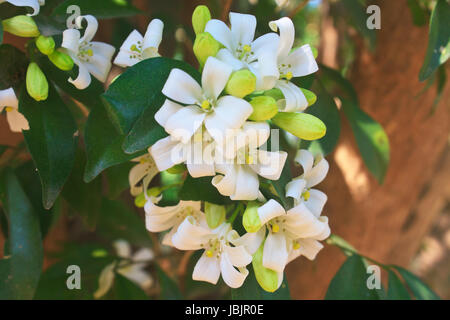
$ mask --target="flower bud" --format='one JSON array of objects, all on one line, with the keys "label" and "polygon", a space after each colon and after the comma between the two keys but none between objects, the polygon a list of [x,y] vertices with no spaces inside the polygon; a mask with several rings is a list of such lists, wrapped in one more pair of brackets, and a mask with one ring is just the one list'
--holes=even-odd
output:
[{"label": "flower bud", "polygon": [[240,98],[242,98],[254,92],[256,87],[256,76],[250,71],[246,69],[233,72],[229,79],[225,88],[226,93],[234,96]]},{"label": "flower bud", "polygon": [[73,69],[74,65],[74,62],[70,56],[65,53],[58,50],[56,50],[48,56],[49,60],[57,67],[61,70],[65,71],[69,71]]},{"label": "flower bud", "polygon": [[250,233],[254,233],[258,231],[261,227],[261,222],[259,217],[258,210],[259,207],[257,202],[250,202],[247,206],[246,210],[244,212],[242,220],[242,223],[246,231]]},{"label": "flower bud", "polygon": [[198,34],[195,40],[193,48],[194,53],[201,66],[205,64],[207,59],[211,56],[215,56],[220,49],[220,43],[212,37],[212,35],[206,32]]},{"label": "flower bud", "polygon": [[24,37],[36,37],[40,35],[38,28],[35,22],[31,17],[24,15],[20,15],[9,19],[7,19],[2,22],[4,31],[6,31],[17,36]]},{"label": "flower bud", "polygon": [[204,32],[207,22],[211,20],[211,14],[207,6],[203,5],[198,5],[195,9],[192,16],[192,23],[195,34],[197,35]]},{"label": "flower bud", "polygon": [[253,108],[253,113],[250,115],[249,120],[256,121],[263,121],[268,120],[274,117],[278,112],[278,106],[274,98],[267,96],[260,96],[253,98],[250,102]]},{"label": "flower bud", "polygon": [[[134,204],[135,202],[136,207],[142,208],[144,207],[147,200],[143,191],[142,193],[138,195],[135,199]],[[147,190],[147,193],[148,197],[158,197],[161,193],[161,188],[158,187],[154,187]]]},{"label": "flower bud", "polygon": [[252,264],[256,279],[259,284],[265,291],[270,292],[275,292],[278,288],[278,275],[276,271],[263,267],[263,263],[264,241],[257,251],[253,254]]},{"label": "flower bud", "polygon": [[49,55],[53,53],[55,48],[55,43],[54,39],[50,36],[51,37],[45,37],[47,36],[40,35],[40,36],[36,38],[36,45],[40,52],[44,54],[45,55]]},{"label": "flower bud", "polygon": [[272,117],[272,122],[279,127],[301,139],[310,141],[319,139],[323,137],[326,133],[326,127],[324,123],[318,118],[312,115],[305,113],[279,112],[273,119]]},{"label": "flower bud", "polygon": [[173,174],[178,174],[182,173],[186,171],[186,166],[183,164],[178,164],[166,170],[168,173]]},{"label": "flower bud", "polygon": [[265,97],[266,96],[269,96],[275,99],[275,101],[277,101],[285,98],[281,90],[276,88],[275,88],[268,90],[264,92]]},{"label": "flower bud", "polygon": [[29,95],[34,99],[38,101],[46,100],[48,96],[48,92],[49,88],[47,80],[44,74],[36,63],[31,62],[28,67],[26,77],[26,87]]},{"label": "flower bud", "polygon": [[301,88],[301,90],[303,93],[308,103],[308,106],[314,105],[317,100],[317,97],[312,91],[305,89]]},{"label": "flower bud", "polygon": [[205,202],[205,210],[206,220],[208,225],[211,229],[215,229],[216,228],[224,222],[226,217],[226,210],[224,206],[212,204],[212,203]]}]

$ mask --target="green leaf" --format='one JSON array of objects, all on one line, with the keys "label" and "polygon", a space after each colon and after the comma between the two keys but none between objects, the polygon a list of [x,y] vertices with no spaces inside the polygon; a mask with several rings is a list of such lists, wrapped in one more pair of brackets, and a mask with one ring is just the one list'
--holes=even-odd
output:
[{"label": "green leaf", "polygon": [[166,98],[161,91],[167,79],[170,72],[173,68],[178,68],[185,71],[199,82],[200,74],[191,66],[181,61],[159,57],[145,60],[128,69],[115,80],[104,95],[105,99],[109,102],[108,111],[113,122],[121,132],[128,135],[124,142],[123,148],[127,153],[131,153],[142,150],[151,145],[158,140],[166,136],[163,129],[154,119],[154,115],[159,109],[164,102]]},{"label": "green leaf", "polygon": [[[333,69],[322,64],[318,67],[320,68],[320,75],[321,73],[320,83],[325,85],[326,89],[319,88],[319,90],[332,93],[337,95],[342,99],[347,99],[359,104],[359,101],[357,93],[351,82],[343,76],[341,72],[337,70]],[[332,84],[335,87],[337,86],[339,90],[337,92],[331,91],[335,89],[335,88],[329,88],[328,84]]]},{"label": "green leaf", "polygon": [[398,266],[393,266],[400,274],[403,278],[407,285],[414,295],[416,299],[421,300],[440,300],[439,296],[435,293],[419,278],[412,273],[405,269]]},{"label": "green leaf", "polygon": [[149,298],[145,292],[136,284],[123,276],[117,273],[115,275],[113,291],[117,300],[149,300]]},{"label": "green leaf", "polygon": [[0,46],[3,42],[3,26],[1,18],[0,21]]},{"label": "green leaf", "polygon": [[53,10],[53,15],[60,16],[69,16],[66,12],[67,8],[72,5],[76,5],[80,7],[82,15],[86,15],[89,14],[94,16],[99,19],[115,18],[122,17],[127,17],[136,15],[142,13],[142,12],[135,7],[130,4],[127,0],[94,0],[96,1],[88,0],[66,0],[61,4]]},{"label": "green leaf", "polygon": [[65,29],[67,28],[64,22],[56,19],[53,17],[51,17],[43,15],[38,15],[33,18],[33,19],[36,23],[41,34],[48,37],[49,36],[53,36],[62,34]]},{"label": "green leaf", "polygon": [[122,202],[110,200],[103,198],[102,201],[101,212],[97,227],[98,232],[112,241],[114,240],[121,239],[127,240],[130,244],[143,247],[150,247],[152,243],[151,239],[147,230],[146,230],[144,221],[134,212],[129,210]]},{"label": "green leaf", "polygon": [[354,103],[343,99],[342,103],[342,107],[345,114],[350,123],[352,129],[359,149],[363,159],[370,172],[371,172],[381,185],[383,183],[389,164],[390,154],[389,139],[382,126],[362,110]]},{"label": "green leaf", "polygon": [[376,30],[372,30],[367,27],[367,22],[368,16],[366,13],[366,6],[359,1],[351,0],[341,0],[340,2],[344,7],[344,11],[348,16],[350,22],[356,29],[365,39],[368,43],[371,50],[374,50],[376,45]]},{"label": "green leaf", "polygon": [[182,300],[183,296],[176,282],[171,278],[158,266],[157,265],[157,270],[159,281],[160,286],[161,288],[160,299],[165,300]]},{"label": "green leaf", "polygon": [[283,281],[279,289],[273,293],[269,293],[261,288],[256,279],[254,271],[252,266],[248,266],[249,274],[246,279],[243,285],[239,288],[235,289],[231,289],[232,300],[291,300],[289,289],[285,275]]},{"label": "green leaf", "polygon": [[429,32],[429,41],[425,60],[420,72],[419,77],[420,81],[424,81],[432,75],[438,67],[446,62],[450,56],[450,3],[446,0],[438,0],[438,1],[432,13]]},{"label": "green leaf", "polygon": [[0,6],[0,19],[4,19],[3,20],[19,15],[27,14],[32,12],[32,8],[28,9],[24,7],[15,6],[9,3],[1,3]]},{"label": "green leaf", "polygon": [[9,224],[9,252],[11,256],[6,259],[0,260],[0,299],[32,299],[41,273],[43,257],[43,250],[38,216],[34,211],[31,204],[20,183],[15,174],[10,170],[6,170],[1,178],[0,185],[0,195],[4,210],[6,213]]},{"label": "green leaf", "polygon": [[393,271],[389,270],[388,271],[389,276],[388,281],[388,286],[389,284],[388,290],[387,299],[392,300],[410,300],[411,298],[405,286],[398,276]]},{"label": "green leaf", "polygon": [[221,205],[231,203],[230,199],[220,194],[217,190],[211,183],[212,177],[194,178],[188,175],[179,193],[180,200],[202,201],[206,201],[215,204]]},{"label": "green leaf", "polygon": [[419,26],[423,26],[426,24],[427,16],[426,9],[422,8],[418,0],[407,0],[407,3],[411,13],[413,20],[414,25]]},{"label": "green leaf", "polygon": [[49,94],[47,100],[38,102],[29,96],[25,89],[22,89],[19,101],[19,109],[28,120],[30,126],[30,130],[24,132],[24,137],[28,148],[38,171],[41,180],[42,188],[42,196],[44,208],[49,209],[57,198],[72,169],[74,162],[76,147],[76,125],[69,111],[53,86],[49,84]]},{"label": "green leaf", "polygon": [[116,199],[124,191],[130,188],[129,181],[129,173],[132,168],[136,163],[131,162],[127,162],[110,168],[105,171],[108,187],[107,197],[110,199]]},{"label": "green leaf", "polygon": [[23,52],[12,46],[7,44],[2,44],[0,47],[0,55],[1,59],[0,70],[0,90],[9,89],[7,88],[13,87],[16,89],[22,85],[24,81],[28,64],[28,60]]},{"label": "green leaf", "polygon": [[379,300],[378,290],[372,290],[368,289],[367,284],[368,275],[366,272],[366,266],[361,256],[355,254],[350,256],[338,271],[332,280],[326,294],[325,300]]},{"label": "green leaf", "polygon": [[85,131],[85,138],[87,157],[87,163],[84,178],[84,182],[90,182],[104,170],[108,168],[128,161],[142,154],[125,154],[121,147],[125,136],[119,134],[114,126],[111,122],[103,105],[96,105],[91,112],[87,121]]}]

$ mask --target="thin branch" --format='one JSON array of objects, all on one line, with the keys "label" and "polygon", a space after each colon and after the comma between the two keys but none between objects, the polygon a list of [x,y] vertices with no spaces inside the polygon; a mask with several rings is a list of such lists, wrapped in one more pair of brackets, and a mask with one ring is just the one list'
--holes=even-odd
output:
[{"label": "thin branch", "polygon": [[226,21],[228,15],[232,4],[233,0],[224,0],[224,7],[222,13],[221,19],[222,21]]},{"label": "thin branch", "polygon": [[302,2],[297,5],[297,7],[296,7],[290,12],[288,16],[292,19],[308,4],[310,0],[303,0]]}]

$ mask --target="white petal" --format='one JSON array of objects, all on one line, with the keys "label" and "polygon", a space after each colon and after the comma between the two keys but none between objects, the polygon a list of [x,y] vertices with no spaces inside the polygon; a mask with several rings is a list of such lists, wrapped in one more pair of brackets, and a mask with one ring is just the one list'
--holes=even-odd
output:
[{"label": "white petal", "polygon": [[314,238],[318,240],[326,239],[329,235],[330,229],[328,225],[328,221],[326,219],[318,218],[312,213],[307,208],[304,203],[300,203],[299,205],[291,209],[287,212],[286,223],[286,229],[297,237],[294,238]]},{"label": "white petal", "polygon": [[215,174],[215,170],[214,165],[213,163],[193,164],[192,164],[188,162],[187,164],[187,168],[189,173],[193,178],[197,178],[210,176],[214,176]]},{"label": "white petal", "polygon": [[61,47],[69,50],[75,54],[77,54],[79,49],[80,33],[80,31],[76,29],[68,29],[63,32],[63,38],[62,42]]},{"label": "white petal", "polygon": [[[38,14],[40,10],[40,5],[38,1],[36,0],[7,0],[7,1],[15,6],[19,6],[30,7],[33,9],[33,13],[28,15],[33,16],[34,16]],[[4,1],[0,1],[0,3],[2,2]]]},{"label": "white petal", "polygon": [[220,49],[218,53],[216,54],[216,58],[230,66],[233,70],[234,71],[236,71],[244,68],[246,66],[245,65],[241,60],[237,59],[229,49],[223,48],[224,49]]},{"label": "white petal", "polygon": [[151,232],[161,232],[169,229],[177,225],[181,222],[181,219],[178,219],[176,215],[180,212],[183,207],[179,204],[175,206],[163,207],[158,206],[154,204],[150,200],[146,202],[144,209],[146,214],[145,218],[146,222],[146,228]]},{"label": "white petal", "polygon": [[130,258],[131,256],[131,249],[130,245],[127,241],[123,240],[116,240],[115,242],[114,240],[113,246],[116,252],[118,257],[125,258]]},{"label": "white petal", "polygon": [[168,120],[168,119],[183,108],[184,107],[168,99],[166,99],[164,103],[161,107],[156,113],[154,119],[163,127],[165,127]]},{"label": "white petal", "polygon": [[285,112],[297,112],[304,111],[308,106],[308,102],[306,98],[301,89],[292,83],[285,80],[277,80],[275,87],[281,90],[285,98],[284,100],[279,101],[280,111]]},{"label": "white petal", "polygon": [[297,153],[295,159],[295,161],[303,167],[304,175],[306,175],[312,170],[314,162],[314,156],[309,151],[302,149],[300,149]]},{"label": "white petal", "polygon": [[140,194],[143,190],[142,186],[137,186],[141,181],[144,177],[149,176],[149,183],[158,172],[158,168],[157,170],[156,165],[152,160],[147,162],[137,164],[131,169],[129,173],[129,177],[130,191],[131,195],[136,196]]},{"label": "white petal", "polygon": [[205,94],[208,98],[216,100],[218,97],[225,87],[231,74],[233,70],[230,66],[213,57],[209,57],[206,62],[203,70],[202,77],[202,86]]},{"label": "white petal", "polygon": [[224,252],[227,254],[230,261],[233,266],[238,267],[244,267],[251,263],[252,259],[252,257],[246,250],[244,246],[239,246],[233,247],[225,245],[224,248]]},{"label": "white petal", "polygon": [[29,130],[29,124],[26,118],[16,109],[6,113],[7,120],[9,124],[11,132],[20,132],[23,130]]},{"label": "white petal", "polygon": [[153,283],[153,278],[143,270],[142,271],[142,266],[138,264],[137,264],[121,269],[120,267],[117,271],[117,272],[144,289],[151,287]]},{"label": "white petal", "polygon": [[281,216],[286,215],[286,212],[284,208],[276,201],[272,199],[269,200],[269,201],[262,206],[258,208],[258,215],[263,226],[265,224],[274,218]]},{"label": "white petal", "polygon": [[309,189],[310,196],[308,200],[304,202],[306,207],[318,218],[320,216],[324,206],[327,200],[327,195],[324,193],[318,190],[314,189]]},{"label": "white petal", "polygon": [[[237,176],[235,165],[223,165],[221,166],[217,166],[216,170],[220,170],[223,171],[221,172],[225,175],[219,175],[215,176],[212,180],[212,183],[222,195],[229,196],[231,196],[234,192],[236,185],[236,174]],[[225,170],[221,170],[222,166],[227,168]]]},{"label": "white petal", "polygon": [[164,127],[167,132],[176,140],[181,140],[183,144],[188,143],[194,134],[202,125],[206,115],[199,107],[195,106],[187,106],[182,108],[169,118],[166,123]]},{"label": "white petal", "polygon": [[271,21],[269,24],[270,28],[274,31],[280,31],[280,41],[278,51],[278,56],[282,59],[288,56],[289,53],[292,48],[294,42],[295,34],[295,28],[292,20],[286,17],[281,18],[275,21]]},{"label": "white petal", "polygon": [[258,150],[257,155],[257,163],[251,165],[251,168],[259,175],[267,179],[272,180],[278,180],[280,177],[286,161],[287,157],[287,153],[283,151],[274,152],[270,152],[262,150]]},{"label": "white petal", "polygon": [[155,48],[157,50],[162,40],[162,37],[164,25],[162,21],[158,19],[153,19],[149,24],[147,28],[147,30],[144,37],[143,49],[151,48]]},{"label": "white petal", "polygon": [[323,247],[323,246],[319,241],[312,239],[299,239],[298,242],[300,244],[300,248],[298,249],[299,253],[299,254],[304,256],[310,260],[314,260],[319,252]]},{"label": "white petal", "polygon": [[[141,55],[137,52],[131,50],[133,45],[137,47],[139,41],[142,45],[143,39],[141,34],[137,30],[133,30],[124,42],[121,47],[119,52],[114,61],[114,65],[115,64],[121,67],[127,67],[132,66],[140,61],[140,58],[137,58]],[[136,55],[136,58],[132,57]]]},{"label": "white petal", "polygon": [[227,48],[230,50],[235,50],[234,46],[231,31],[224,22],[216,19],[209,20],[205,27],[205,32],[206,32],[210,33],[213,37],[215,39],[222,44]]},{"label": "white petal", "polygon": [[107,265],[102,271],[99,277],[99,288],[95,291],[94,296],[95,299],[99,299],[103,296],[109,291],[113,284],[115,276],[114,269],[116,264],[114,261],[114,263]]},{"label": "white petal", "polygon": [[202,89],[198,83],[188,74],[180,69],[172,69],[166,82],[161,92],[169,98],[184,104],[191,104],[201,103],[203,100],[203,94]]},{"label": "white petal", "polygon": [[182,144],[178,141],[173,140],[170,136],[157,141],[151,148],[150,146],[150,152],[154,160],[159,171],[163,171],[168,169],[172,167],[177,164],[181,163],[185,161],[185,153]]},{"label": "white petal", "polygon": [[129,51],[130,51],[132,46],[134,45],[137,47],[140,41],[141,43],[143,42],[143,38],[142,34],[138,31],[137,30],[133,30],[126,39],[120,48],[120,50]]},{"label": "white petal", "polygon": [[248,253],[249,253],[253,255],[258,249],[265,238],[266,231],[266,227],[261,227],[257,232],[251,233],[247,233],[237,239],[233,240],[232,243],[237,246],[244,246]]},{"label": "white petal", "polygon": [[238,288],[242,285],[246,278],[248,274],[248,270],[244,268],[238,270],[233,266],[227,253],[223,251],[220,258],[220,266],[222,277],[224,281],[229,287],[234,288]]},{"label": "white petal", "polygon": [[141,61],[138,57],[134,57],[131,52],[123,50],[120,50],[114,61],[114,64],[123,68],[128,67],[130,67],[140,62]]},{"label": "white petal", "polygon": [[233,200],[253,200],[257,199],[259,190],[259,183],[258,176],[250,169],[245,166],[241,165],[237,167],[237,171],[235,183],[235,188],[234,193],[229,197]]},{"label": "white petal", "polygon": [[83,41],[89,42],[93,39],[97,31],[98,27],[98,22],[96,18],[94,16],[90,15],[86,15],[84,16],[80,16],[76,18],[75,23],[77,24],[78,28],[82,28],[82,25],[83,19],[86,20],[87,24],[83,37],[81,37],[80,42],[80,43],[85,42]]},{"label": "white petal", "polygon": [[17,109],[18,107],[18,100],[12,87],[4,90],[0,90],[0,107],[11,107]]},{"label": "white petal", "polygon": [[329,169],[329,165],[326,159],[322,158],[308,173],[304,175],[304,178],[307,182],[307,188],[310,188],[322,182],[325,178],[327,174]]},{"label": "white petal", "polygon": [[79,69],[79,72],[77,77],[74,81],[71,77],[67,80],[74,85],[77,89],[82,90],[86,88],[90,85],[91,81],[91,77],[89,72],[87,68],[81,62],[74,60],[74,62],[78,65]]},{"label": "white petal", "polygon": [[205,252],[200,258],[194,268],[192,278],[197,281],[203,281],[208,282],[213,284],[217,284],[217,282],[220,276],[220,269],[219,260],[215,257],[207,257]]},{"label": "white petal", "polygon": [[291,52],[287,58],[284,62],[287,66],[289,63],[292,67],[290,69],[294,77],[300,77],[308,75],[314,73],[318,71],[318,66],[311,49],[310,45],[305,45],[299,48],[298,48]]},{"label": "white petal", "polygon": [[301,201],[303,192],[304,192],[306,185],[306,181],[303,179],[295,179],[291,181],[286,185],[286,197],[290,197],[294,198],[297,202],[297,203]]},{"label": "white petal", "polygon": [[139,250],[133,255],[132,260],[141,262],[144,261],[148,261],[153,260],[155,255],[153,251],[153,250],[146,248],[142,248]]},{"label": "white petal", "polygon": [[256,17],[252,15],[230,12],[229,16],[231,27],[231,31],[233,39],[234,45],[237,47],[238,44],[245,45],[249,45],[253,41],[255,33],[256,27]]},{"label": "white petal", "polygon": [[263,266],[267,268],[271,269],[277,272],[283,272],[287,263],[288,259],[288,255],[285,235],[282,233],[269,233],[264,244],[263,259]]},{"label": "white petal", "polygon": [[205,244],[212,235],[210,230],[200,225],[192,216],[188,216],[179,226],[177,232],[173,235],[172,240],[175,247],[180,250],[196,250],[201,249],[203,244]]},{"label": "white petal", "polygon": [[252,47],[255,55],[258,59],[258,63],[256,65],[257,70],[255,74],[257,77],[257,90],[269,90],[273,88],[276,82],[279,77],[279,70],[278,68],[276,51],[278,46],[279,38],[276,34],[272,33],[268,33],[258,38],[253,42]]}]

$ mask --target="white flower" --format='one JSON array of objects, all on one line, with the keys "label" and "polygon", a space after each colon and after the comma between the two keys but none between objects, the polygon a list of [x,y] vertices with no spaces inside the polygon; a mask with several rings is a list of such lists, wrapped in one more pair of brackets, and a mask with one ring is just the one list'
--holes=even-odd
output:
[{"label": "white flower", "polygon": [[95,17],[91,15],[77,17],[75,21],[77,26],[81,29],[83,19],[87,21],[87,26],[82,38],[78,29],[68,29],[63,32],[63,36],[62,47],[66,49],[66,53],[70,55],[74,62],[79,68],[79,72],[78,76],[74,81],[71,77],[68,81],[81,90],[87,88],[91,82],[91,74],[101,82],[105,82],[111,68],[111,59],[115,51],[114,47],[105,43],[92,41],[98,29],[98,23]]},{"label": "white flower", "polygon": [[[158,170],[155,163],[150,154],[146,154],[132,160],[134,162],[139,162],[130,170],[129,175],[130,192],[132,196],[136,196],[143,192],[149,184],[154,177],[158,174]],[[138,184],[143,180],[142,186]]]},{"label": "white flower", "polygon": [[264,243],[263,254],[263,266],[269,269],[276,271],[282,280],[285,267],[288,263],[301,255],[313,260],[323,246],[319,241],[324,240],[330,236],[330,229],[328,225],[328,218],[313,213],[302,203],[287,211],[276,201],[272,199],[257,209],[259,218],[263,227],[256,233],[260,234],[258,238],[261,240],[261,233],[265,234],[267,228],[268,234]]},{"label": "white flower", "polygon": [[280,38],[277,56],[277,62],[279,73],[279,80],[276,81],[275,88],[280,89],[285,97],[280,103],[280,110],[287,112],[303,111],[308,107],[308,103],[302,91],[294,84],[290,82],[291,78],[305,76],[311,74],[317,71],[318,67],[311,49],[309,45],[305,45],[292,51],[295,38],[295,28],[291,19],[284,17],[280,19],[269,23],[270,28],[274,31],[280,30]]},{"label": "white flower", "polygon": [[38,14],[40,10],[40,6],[46,5],[45,4],[45,0],[0,0],[0,4],[6,2],[7,2],[15,6],[27,7],[31,7],[33,9],[33,13],[31,14],[27,14],[30,16],[34,16]]},{"label": "white flower", "polygon": [[254,40],[256,25],[256,18],[252,15],[236,13],[231,12],[229,17],[231,29],[223,22],[219,20],[213,19],[208,22],[204,31],[209,33],[218,41],[226,47],[220,50],[215,57],[231,66],[235,71],[240,69],[247,68],[255,74],[257,78],[257,90],[267,90],[272,88],[274,80],[278,78],[278,70],[276,64],[276,54],[279,38],[275,33],[268,33]]},{"label": "white flower", "polygon": [[184,220],[188,218],[198,222],[205,221],[205,216],[201,210],[201,202],[189,201],[181,201],[177,206],[161,207],[156,205],[159,199],[150,198],[146,203],[144,209],[146,214],[145,218],[146,222],[146,228],[151,232],[160,232],[168,230],[170,231],[164,236],[162,243],[168,246],[173,246],[172,239],[173,234],[176,233],[180,225]]},{"label": "white flower", "polygon": [[167,97],[177,102],[188,105],[184,106],[174,103],[165,103],[155,115],[155,119],[172,137],[186,144],[198,129],[204,124],[208,132],[218,144],[223,145],[226,141],[226,134],[228,130],[240,128],[253,111],[252,107],[247,101],[231,96],[227,96],[219,97],[225,86],[233,70],[229,66],[215,58],[209,57],[206,63],[202,75],[202,87],[189,75],[185,72],[179,69],[173,69],[170,74],[166,82],[162,91]]},{"label": "white flower", "polygon": [[0,90],[0,114],[5,108],[7,120],[10,127],[11,131],[16,132],[20,132],[23,130],[29,130],[29,125],[27,120],[18,110],[18,101],[13,88],[11,88],[4,90]]},{"label": "white flower", "polygon": [[220,160],[216,159],[215,167],[217,172],[221,174],[214,177],[212,183],[222,195],[229,196],[233,200],[254,200],[258,198],[259,194],[259,180],[258,175],[270,180],[278,180],[285,164],[287,157],[287,153],[281,151],[275,152],[271,152],[264,150],[258,148],[265,144],[269,137],[270,133],[270,128],[268,124],[264,122],[246,122],[239,134],[235,136],[236,140],[235,144],[229,143],[224,149],[225,154],[234,154],[228,149],[237,149],[236,156],[231,162],[224,159]]},{"label": "white flower", "polygon": [[132,31],[121,47],[119,52],[113,63],[122,67],[127,67],[132,66],[145,59],[159,56],[158,49],[161,42],[164,24],[160,19],[153,19],[150,23],[144,36],[136,30]]},{"label": "white flower", "polygon": [[178,227],[178,231],[173,235],[172,240],[175,247],[181,250],[196,250],[203,249],[204,252],[194,268],[193,275],[193,279],[199,281],[204,281],[216,284],[221,274],[225,283],[232,288],[236,288],[241,287],[249,272],[245,267],[251,262],[252,256],[240,242],[241,239],[235,230],[234,231],[229,223],[224,223],[215,229],[211,230],[204,221],[199,222],[189,217]]},{"label": "white flower", "polygon": [[117,256],[122,259],[119,261],[115,261],[104,268],[101,273],[99,279],[99,287],[94,294],[94,298],[98,299],[105,295],[109,291],[113,284],[116,272],[140,286],[144,291],[153,285],[153,278],[144,270],[150,261],[154,259],[154,254],[152,250],[147,248],[142,248],[134,254],[131,253],[131,248],[128,242],[124,240],[118,240],[113,243]]},{"label": "white flower", "polygon": [[297,205],[303,202],[310,211],[317,216],[320,214],[327,200],[327,196],[322,192],[312,188],[324,180],[329,170],[329,165],[325,158],[318,159],[317,163],[315,165],[313,156],[308,150],[299,150],[294,161],[302,165],[304,171],[302,175],[294,179],[286,185],[286,196],[294,198],[294,203]]}]

